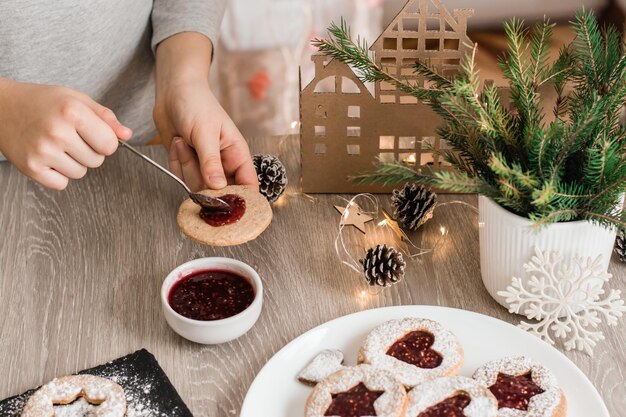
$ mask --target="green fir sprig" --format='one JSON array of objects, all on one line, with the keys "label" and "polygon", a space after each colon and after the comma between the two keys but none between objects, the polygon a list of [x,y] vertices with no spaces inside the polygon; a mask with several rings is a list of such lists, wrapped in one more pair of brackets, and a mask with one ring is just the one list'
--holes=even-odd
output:
[{"label": "green fir sprig", "polygon": [[[504,24],[508,47],[499,64],[510,90],[510,106],[506,106],[501,96],[501,88],[481,83],[475,63],[476,45],[463,61],[459,75],[449,79],[441,75],[427,62],[416,62],[414,71],[429,82],[427,88],[415,81],[389,74],[375,63],[364,39],[353,41],[348,27],[344,20],[329,27],[330,39],[316,39],[312,42],[323,52],[351,66],[363,82],[387,82],[427,103],[444,120],[437,133],[451,148],[431,150],[455,168],[452,172],[433,170],[428,166],[416,168],[401,161],[377,162],[375,171],[357,176],[354,181],[392,184],[413,181],[456,192],[475,192],[487,196],[514,213],[532,219],[537,225],[576,220],[587,220],[606,226],[626,227],[626,213],[618,206],[626,186],[626,129],[619,123],[626,98],[626,57],[624,43],[618,31],[612,27],[601,28],[593,13],[582,9],[572,23],[576,40],[561,50],[556,60],[550,61],[549,51],[554,25],[546,19],[528,30],[522,21],[514,19]],[[553,88],[557,98],[553,110],[554,120],[546,123],[543,93],[545,87]]]}]

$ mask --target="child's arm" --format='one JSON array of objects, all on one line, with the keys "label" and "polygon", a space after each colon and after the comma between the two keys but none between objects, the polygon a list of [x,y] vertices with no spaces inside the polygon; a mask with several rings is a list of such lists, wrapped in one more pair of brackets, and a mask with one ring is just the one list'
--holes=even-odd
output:
[{"label": "child's arm", "polygon": [[46,187],[59,190],[63,189],[67,186],[69,179],[78,179],[84,176],[89,168],[95,168],[102,164],[105,156],[112,154],[117,148],[117,137],[126,140],[133,134],[130,130],[119,123],[112,111],[102,106],[83,93],[63,87],[15,82],[11,80],[0,78],[0,152],[23,173]]},{"label": "child's arm", "polygon": [[[197,32],[182,32],[174,35],[159,43],[156,50],[156,99],[154,111],[154,117],[161,139],[170,152],[170,168],[180,176],[194,189],[208,187],[216,189],[224,187],[227,182],[257,186],[256,174],[247,144],[239,131],[215,98],[209,87],[208,76],[211,60],[212,47],[211,42],[206,36]],[[170,147],[175,137],[181,137]]]}]

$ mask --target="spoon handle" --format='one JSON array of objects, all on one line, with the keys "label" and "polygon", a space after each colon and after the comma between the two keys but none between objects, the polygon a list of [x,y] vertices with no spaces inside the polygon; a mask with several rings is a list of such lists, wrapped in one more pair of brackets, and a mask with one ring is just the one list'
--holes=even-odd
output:
[{"label": "spoon handle", "polygon": [[184,182],[171,172],[163,167],[159,164],[150,158],[143,154],[127,143],[123,141],[118,139],[119,144],[129,150],[136,155],[140,157],[176,181],[186,190],[188,194],[192,194],[192,192]]}]

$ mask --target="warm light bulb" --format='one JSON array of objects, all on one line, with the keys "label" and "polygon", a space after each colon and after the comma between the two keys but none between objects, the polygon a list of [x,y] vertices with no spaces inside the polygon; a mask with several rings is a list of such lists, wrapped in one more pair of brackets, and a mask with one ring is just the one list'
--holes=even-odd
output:
[{"label": "warm light bulb", "polygon": [[404,163],[405,162],[409,164],[415,164],[416,162],[416,158],[415,154],[410,154],[409,156],[404,159]]},{"label": "warm light bulb", "polygon": [[447,229],[443,226],[440,227],[440,231],[442,235],[442,236],[446,234],[447,233]]},{"label": "warm light bulb", "polygon": [[378,223],[378,226],[383,226],[387,224],[387,223],[386,219],[384,219]]}]

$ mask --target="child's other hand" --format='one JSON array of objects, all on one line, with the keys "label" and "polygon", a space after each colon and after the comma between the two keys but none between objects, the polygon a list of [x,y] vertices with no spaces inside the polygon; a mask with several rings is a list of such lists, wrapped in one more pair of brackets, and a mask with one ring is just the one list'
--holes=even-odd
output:
[{"label": "child's other hand", "polygon": [[111,155],[117,148],[117,137],[127,141],[132,135],[131,130],[121,124],[111,110],[102,106],[83,93],[63,87],[21,83],[0,78],[0,151],[23,173],[44,186],[58,190],[65,189],[70,179],[78,179],[84,176],[89,168],[96,168],[103,163],[105,156]]}]

